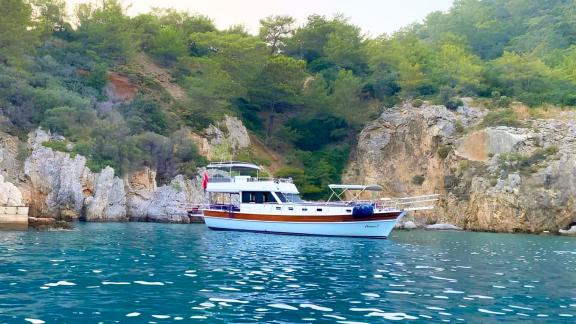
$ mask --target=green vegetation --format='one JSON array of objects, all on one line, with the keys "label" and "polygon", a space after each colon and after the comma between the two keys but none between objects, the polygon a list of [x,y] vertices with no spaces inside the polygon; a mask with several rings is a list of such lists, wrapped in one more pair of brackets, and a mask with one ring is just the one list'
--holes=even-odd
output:
[{"label": "green vegetation", "polygon": [[66,142],[62,141],[57,141],[51,140],[43,143],[41,144],[45,147],[50,148],[56,151],[63,152],[67,152],[66,145],[67,147]]},{"label": "green vegetation", "polygon": [[425,177],[422,175],[417,175],[412,178],[412,184],[417,185],[419,186],[423,184],[425,180]]},{"label": "green vegetation", "polygon": [[499,110],[491,111],[483,118],[482,125],[486,127],[493,126],[500,126],[519,127],[521,124],[517,117],[515,112],[511,109],[501,109]]},{"label": "green vegetation", "polygon": [[559,152],[559,148],[555,146],[550,146],[544,149],[538,149],[528,156],[517,153],[513,153],[501,154],[498,159],[500,169],[512,172],[518,172],[526,174],[535,173],[543,166],[539,164],[554,156]]},{"label": "green vegetation", "polygon": [[437,152],[438,156],[442,159],[446,159],[451,151],[451,147],[446,145],[447,146],[442,146],[438,148]]},{"label": "green vegetation", "polygon": [[[292,171],[305,170],[297,178],[308,198],[323,197],[326,183],[338,182],[357,132],[384,107],[409,99],[418,108],[424,100],[440,103],[453,110],[463,104],[458,98],[465,96],[481,97],[495,107],[504,108],[490,113],[484,121],[485,125],[519,126],[513,111],[507,108],[514,99],[532,106],[544,104],[576,106],[576,48],[573,44],[576,31],[573,15],[576,9],[574,2],[561,0],[490,1],[458,0],[450,11],[431,13],[422,24],[414,24],[394,34],[370,38],[343,16],[327,17],[312,14],[303,25],[297,26],[292,16],[263,17],[258,35],[251,35],[241,25],[218,31],[210,18],[178,11],[158,9],[129,18],[118,0],[79,4],[73,17],[66,16],[64,0],[0,0],[0,108],[8,121],[2,125],[4,131],[20,136],[39,125],[64,136],[74,144],[73,152],[85,154],[93,171],[109,165],[122,174],[146,165],[158,169],[159,180],[165,180],[178,173],[192,174],[195,166],[204,163],[186,132],[192,130],[199,131],[220,120],[225,114],[239,116],[248,128],[269,148],[282,154],[282,163]],[[106,90],[111,71],[127,75],[138,93],[132,101],[120,103],[109,100]],[[151,76],[135,67],[149,58],[166,70],[170,80],[182,89],[183,94],[174,98]],[[248,151],[238,156],[267,164],[266,159]]]}]

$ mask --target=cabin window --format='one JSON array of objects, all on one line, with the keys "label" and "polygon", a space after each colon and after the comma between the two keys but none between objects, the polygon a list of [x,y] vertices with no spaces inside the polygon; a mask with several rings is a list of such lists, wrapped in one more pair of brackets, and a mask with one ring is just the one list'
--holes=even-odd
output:
[{"label": "cabin window", "polygon": [[317,208],[317,211],[320,212],[324,209],[321,208]]},{"label": "cabin window", "polygon": [[260,204],[265,203],[275,203],[276,201],[271,192],[242,192],[242,203],[256,203]]},{"label": "cabin window", "polygon": [[287,208],[290,210],[294,210],[294,208],[292,207]]},{"label": "cabin window", "polygon": [[350,209],[346,209],[347,210],[345,211],[349,213],[353,211]]},{"label": "cabin window", "polygon": [[302,208],[302,211],[307,211],[309,209],[305,208]]},{"label": "cabin window", "polygon": [[283,203],[287,202],[286,196],[281,192],[275,192],[275,193],[279,200]]},{"label": "cabin window", "polygon": [[276,203],[276,201],[271,192],[265,192],[263,193],[264,199],[264,203]]},{"label": "cabin window", "polygon": [[255,192],[242,192],[242,203],[255,203],[256,201],[256,197]]},{"label": "cabin window", "polygon": [[276,210],[281,210],[281,207],[276,207]]},{"label": "cabin window", "polygon": [[299,194],[288,193],[284,193],[285,196],[288,203],[289,202],[298,203],[303,202],[303,201],[299,195]]}]

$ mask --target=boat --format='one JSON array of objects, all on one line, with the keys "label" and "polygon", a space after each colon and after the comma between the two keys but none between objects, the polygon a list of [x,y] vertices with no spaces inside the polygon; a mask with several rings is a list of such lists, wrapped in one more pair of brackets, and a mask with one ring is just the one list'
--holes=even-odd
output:
[{"label": "boat", "polygon": [[[291,178],[262,178],[258,176],[261,170],[260,166],[245,162],[232,161],[212,163],[207,166],[207,170],[217,170],[226,172],[212,172],[213,176],[209,178],[206,172],[203,185],[210,202],[201,208],[205,224],[212,230],[229,230],[284,234],[379,238],[387,238],[398,221],[406,214],[407,209],[394,206],[402,201],[377,199],[365,200],[360,199],[368,193],[375,193],[383,189],[378,185],[331,184],[332,196],[326,201],[310,202],[301,199],[299,191]],[[349,200],[345,200],[346,196],[353,197]]]}]

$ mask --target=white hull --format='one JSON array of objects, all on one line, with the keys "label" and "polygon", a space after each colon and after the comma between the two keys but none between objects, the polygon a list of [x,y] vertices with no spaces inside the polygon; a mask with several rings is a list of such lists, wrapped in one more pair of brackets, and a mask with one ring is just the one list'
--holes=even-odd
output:
[{"label": "white hull", "polygon": [[402,217],[405,213],[401,213],[396,219],[389,220],[385,220],[342,222],[286,222],[247,220],[216,217],[204,216],[205,223],[209,228],[217,230],[232,230],[273,233],[307,235],[334,236],[360,237],[379,238],[385,238],[389,236],[395,225]]}]

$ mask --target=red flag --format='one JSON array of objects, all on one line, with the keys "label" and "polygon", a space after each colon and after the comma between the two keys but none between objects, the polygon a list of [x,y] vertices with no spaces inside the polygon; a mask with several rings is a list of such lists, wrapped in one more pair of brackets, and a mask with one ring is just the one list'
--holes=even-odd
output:
[{"label": "red flag", "polygon": [[205,192],[206,192],[208,181],[209,183],[209,177],[207,171],[204,172],[204,177],[202,182],[202,186]]}]

